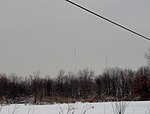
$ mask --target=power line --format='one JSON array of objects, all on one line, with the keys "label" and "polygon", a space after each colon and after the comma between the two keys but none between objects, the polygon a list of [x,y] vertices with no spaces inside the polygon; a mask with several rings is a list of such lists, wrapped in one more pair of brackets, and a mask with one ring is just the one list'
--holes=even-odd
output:
[{"label": "power line", "polygon": [[70,3],[75,6],[88,12],[100,18],[113,24],[125,30],[137,35],[144,39],[149,40],[150,42],[150,38],[147,37],[137,32],[135,32],[135,31],[128,28],[124,26],[113,21],[109,19],[94,12],[84,7],[69,0],[65,0],[69,3]]}]

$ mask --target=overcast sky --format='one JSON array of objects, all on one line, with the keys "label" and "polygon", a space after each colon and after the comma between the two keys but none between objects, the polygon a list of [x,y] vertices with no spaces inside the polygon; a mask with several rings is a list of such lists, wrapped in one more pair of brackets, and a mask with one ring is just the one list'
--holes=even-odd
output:
[{"label": "overcast sky", "polygon": [[[15,73],[19,75],[28,75],[33,72],[40,71],[44,75],[48,74],[54,76],[62,69],[66,71],[74,71],[75,63],[74,51],[74,47],[76,46],[77,52],[76,62],[77,66],[77,70],[87,68],[94,70],[96,74],[102,73],[106,66],[106,57],[107,61],[108,67],[133,68],[131,69],[135,70],[141,66],[142,66],[147,64],[144,55],[150,47],[150,41],[147,41],[135,35],[117,27],[86,12],[77,8],[63,0],[0,0],[0,72],[9,74],[11,73]],[[138,32],[150,38],[150,22],[149,24],[150,16],[150,0],[72,0],[75,2],[98,13]]]}]

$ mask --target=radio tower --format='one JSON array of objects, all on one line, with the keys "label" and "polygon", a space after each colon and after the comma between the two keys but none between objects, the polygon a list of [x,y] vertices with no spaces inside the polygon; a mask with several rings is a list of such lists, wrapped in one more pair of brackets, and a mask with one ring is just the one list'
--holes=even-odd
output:
[{"label": "radio tower", "polygon": [[76,75],[76,68],[77,70],[76,65],[76,54],[77,56],[76,49],[76,45],[74,48],[74,59],[75,67],[74,65],[75,71],[75,77]]},{"label": "radio tower", "polygon": [[108,70],[108,65],[107,56],[106,59],[106,70]]}]

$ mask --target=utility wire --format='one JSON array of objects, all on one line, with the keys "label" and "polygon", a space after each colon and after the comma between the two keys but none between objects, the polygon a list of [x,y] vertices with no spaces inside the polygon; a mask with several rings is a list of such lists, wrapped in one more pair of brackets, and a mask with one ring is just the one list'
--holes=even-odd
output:
[{"label": "utility wire", "polygon": [[75,6],[88,12],[100,18],[113,24],[119,27],[128,31],[141,37],[142,38],[150,41],[150,38],[147,37],[137,32],[135,32],[135,31],[128,28],[124,26],[113,21],[109,19],[94,12],[80,5],[69,0],[66,0],[67,2]]}]

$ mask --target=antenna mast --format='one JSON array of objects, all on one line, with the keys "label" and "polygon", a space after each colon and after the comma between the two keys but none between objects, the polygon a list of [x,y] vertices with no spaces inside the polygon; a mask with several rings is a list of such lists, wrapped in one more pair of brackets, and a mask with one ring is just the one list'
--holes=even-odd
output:
[{"label": "antenna mast", "polygon": [[75,69],[75,77],[76,75],[76,54],[77,56],[76,51],[76,45],[74,48],[74,55],[75,59],[74,57],[75,67],[74,66]]},{"label": "antenna mast", "polygon": [[107,56],[106,59],[106,68],[108,71],[108,65]]}]

